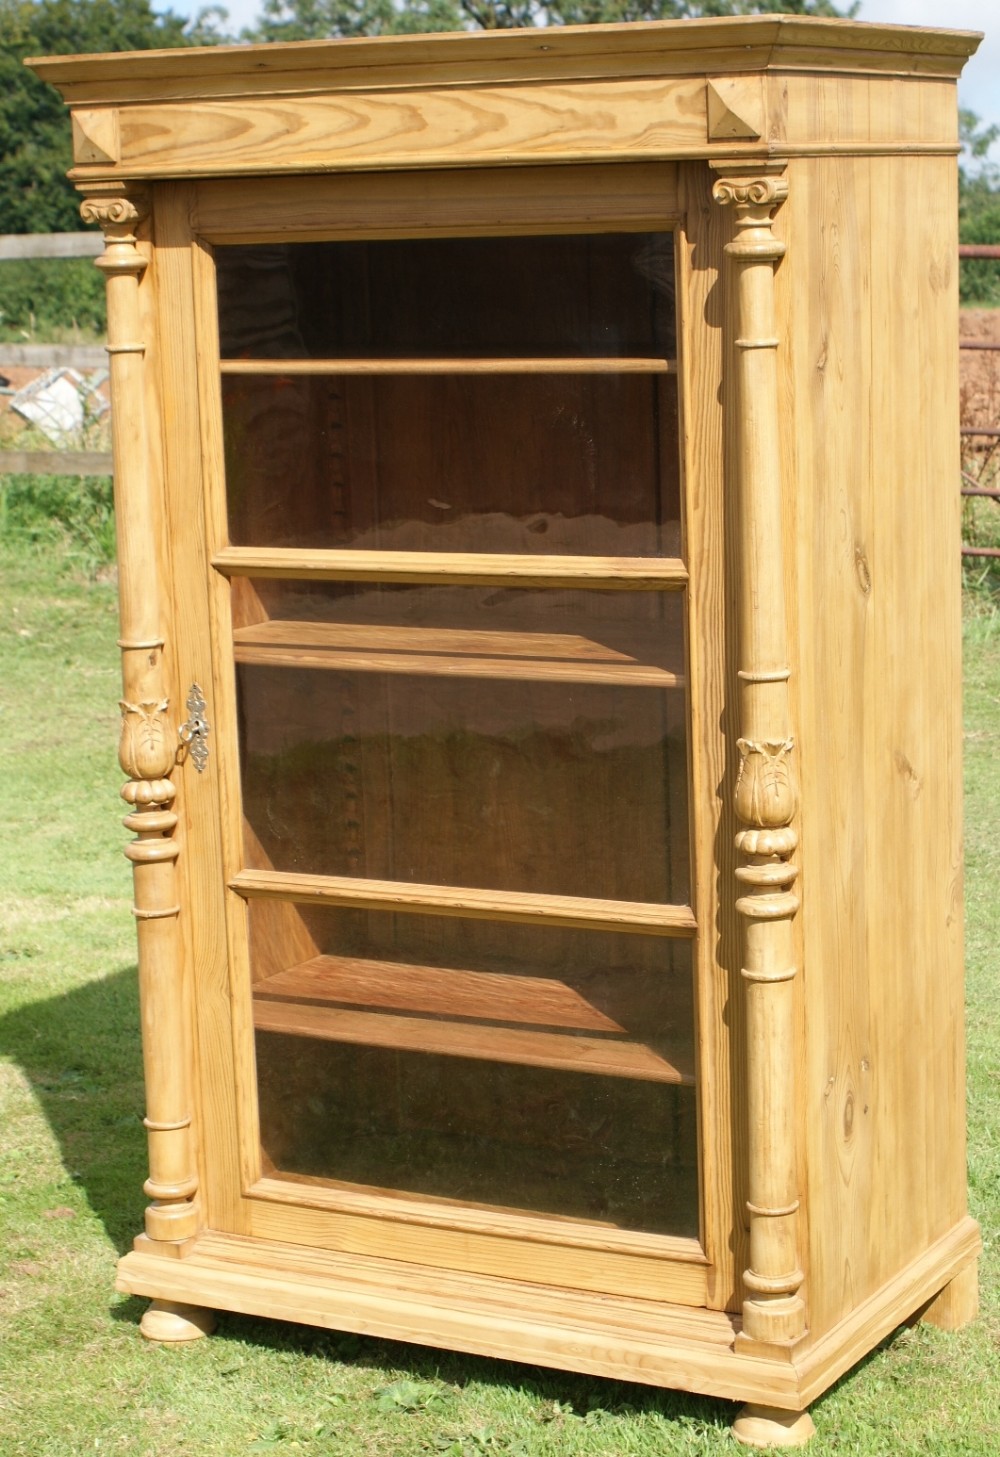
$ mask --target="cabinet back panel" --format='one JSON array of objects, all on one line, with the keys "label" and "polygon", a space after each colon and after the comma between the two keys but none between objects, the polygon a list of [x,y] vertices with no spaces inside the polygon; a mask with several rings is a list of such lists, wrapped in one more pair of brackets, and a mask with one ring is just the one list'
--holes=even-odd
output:
[{"label": "cabinet back panel", "polygon": [[676,380],[663,374],[480,374],[349,376],[274,373],[223,377],[223,409],[230,540],[237,545],[390,550],[675,557],[680,545]]},{"label": "cabinet back panel", "polygon": [[671,234],[604,233],[595,235],[416,239],[259,246],[221,246],[216,249],[221,358],[333,358],[591,356],[612,358],[639,355],[672,358],[675,352],[673,255]]},{"label": "cabinet back panel", "polygon": [[677,690],[392,673],[322,671],[242,665],[238,668],[244,810],[251,832],[246,847],[250,868],[637,901],[688,903],[684,708]]}]

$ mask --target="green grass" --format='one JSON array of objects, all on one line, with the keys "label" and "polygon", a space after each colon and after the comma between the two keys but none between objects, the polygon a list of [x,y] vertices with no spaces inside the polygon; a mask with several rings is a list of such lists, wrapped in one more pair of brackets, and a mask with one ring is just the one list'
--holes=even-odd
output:
[{"label": "green grass", "polygon": [[[0,1122],[4,1152],[0,1178],[0,1440],[1,1457],[65,1457],[106,1452],[138,1457],[234,1457],[268,1451],[330,1457],[421,1457],[553,1457],[732,1453],[730,1405],[670,1392],[226,1315],[215,1338],[184,1348],[150,1347],[136,1333],[143,1303],[113,1293],[115,1260],[141,1225],[145,1155],[129,874],[116,824],[117,629],[113,586],[82,574],[84,563],[54,540],[43,546],[0,546]],[[971,595],[967,629],[967,857],[971,1200],[985,1233],[982,1318],[954,1336],[921,1326],[898,1332],[815,1405],[814,1457],[834,1454],[994,1455],[1000,1423],[1000,990],[995,970],[1000,923],[1000,609],[983,588]]]}]

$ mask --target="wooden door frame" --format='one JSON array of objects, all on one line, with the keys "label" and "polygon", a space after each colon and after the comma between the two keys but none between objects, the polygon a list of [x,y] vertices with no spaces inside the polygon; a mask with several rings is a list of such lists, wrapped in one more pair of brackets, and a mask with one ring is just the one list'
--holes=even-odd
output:
[{"label": "wooden door frame", "polygon": [[[366,1253],[392,1248],[398,1257],[426,1260],[429,1247],[440,1248],[442,1262],[461,1268],[463,1245],[478,1244],[489,1269],[544,1279],[560,1247],[567,1252],[562,1276],[588,1287],[581,1245],[635,1293],[679,1303],[734,1309],[742,1221],[735,1217],[743,1164],[741,1129],[731,1113],[741,1054],[731,1019],[740,958],[720,880],[726,861],[728,806],[720,792],[728,764],[723,724],[728,676],[722,494],[721,327],[705,329],[718,315],[718,271],[725,225],[711,207],[709,170],[702,164],[643,163],[442,173],[161,183],[154,186],[156,363],[164,399],[159,427],[167,542],[173,543],[174,699],[182,702],[191,681],[211,685],[213,763],[197,783],[188,764],[179,801],[184,831],[179,867],[190,916],[181,916],[196,1005],[198,1141],[208,1227]],[[203,869],[240,841],[233,664],[209,645],[230,640],[229,583],[210,563],[215,544],[226,541],[221,481],[214,276],[209,249],[216,242],[415,235],[413,208],[419,189],[430,200],[421,235],[663,229],[675,230],[680,332],[682,475],[686,559],[697,564],[689,586],[689,805],[716,804],[719,813],[691,815],[693,902],[703,931],[697,939],[698,1091],[702,1242],[637,1235],[574,1239],[574,1230],[525,1216],[516,1223],[540,1254],[523,1266],[512,1258],[512,1222],[487,1211],[466,1211],[455,1239],[438,1209],[408,1200],[387,1212],[384,1201],[260,1178],[250,1010],[237,969],[247,966],[245,901]],[[649,1284],[650,1256],[675,1278]],[[597,1274],[591,1288],[606,1288],[606,1275]]]}]

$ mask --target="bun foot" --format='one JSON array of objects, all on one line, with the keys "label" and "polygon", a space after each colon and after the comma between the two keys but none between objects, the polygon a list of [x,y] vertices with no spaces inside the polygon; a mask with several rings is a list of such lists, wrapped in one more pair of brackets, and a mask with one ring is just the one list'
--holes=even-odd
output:
[{"label": "bun foot", "polygon": [[951,1331],[958,1330],[975,1319],[978,1309],[978,1267],[976,1261],[972,1261],[949,1282],[922,1312],[921,1319],[942,1329]]},{"label": "bun foot", "polygon": [[802,1447],[815,1435],[815,1426],[808,1411],[796,1412],[750,1403],[742,1407],[733,1423],[732,1430],[734,1438],[743,1445],[759,1449]]},{"label": "bun foot", "polygon": [[212,1333],[216,1324],[214,1313],[209,1309],[163,1300],[153,1300],[140,1321],[140,1331],[147,1339],[165,1343],[178,1343],[199,1339]]}]

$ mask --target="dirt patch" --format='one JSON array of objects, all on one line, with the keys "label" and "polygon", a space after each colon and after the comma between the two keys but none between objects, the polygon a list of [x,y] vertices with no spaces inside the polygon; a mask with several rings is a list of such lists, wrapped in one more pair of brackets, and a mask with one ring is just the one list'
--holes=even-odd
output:
[{"label": "dirt patch", "polygon": [[963,427],[1000,428],[1000,309],[967,310],[960,311],[960,341],[991,343],[998,345],[997,351],[964,349],[960,351],[960,383],[961,419]]}]

